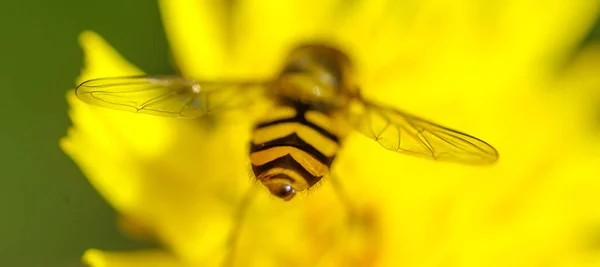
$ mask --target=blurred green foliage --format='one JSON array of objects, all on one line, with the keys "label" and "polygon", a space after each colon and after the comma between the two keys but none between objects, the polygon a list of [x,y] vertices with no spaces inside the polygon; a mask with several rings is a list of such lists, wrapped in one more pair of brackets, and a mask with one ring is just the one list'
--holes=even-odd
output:
[{"label": "blurred green foliage", "polygon": [[594,26],[587,35],[583,42],[582,43],[583,46],[588,44],[591,43],[595,43],[600,42],[600,19],[598,19],[595,24]]},{"label": "blurred green foliage", "polygon": [[[110,250],[124,250],[147,246],[121,236],[114,223],[114,212],[88,183],[76,166],[58,147],[58,142],[71,124],[67,116],[66,91],[75,86],[74,82],[82,66],[82,54],[77,41],[78,34],[83,30],[90,29],[98,32],[129,60],[149,73],[166,74],[175,72],[169,60],[169,48],[162,28],[158,7],[155,1],[95,0],[91,1],[63,0],[50,1],[40,0],[15,1],[5,1],[0,9],[0,52],[2,56],[0,66],[0,82],[1,96],[0,115],[2,120],[0,135],[0,236],[0,266],[81,266],[80,258],[85,249],[92,247]],[[600,42],[600,23],[589,35],[585,42]]]},{"label": "blurred green foliage", "polygon": [[67,114],[66,93],[74,84],[82,66],[82,53],[77,39],[80,32],[85,29],[97,31],[131,62],[151,73],[173,73],[168,55],[169,50],[160,19],[158,7],[155,1],[96,0],[92,1],[62,0],[53,1],[37,0],[4,1],[0,10],[0,54],[0,84],[1,96],[0,115],[2,120],[0,138],[0,266],[81,266],[80,258],[85,249],[91,247],[106,249],[128,249],[142,246],[121,236],[114,223],[114,212],[88,183],[75,164],[59,149],[58,142],[71,124]]}]

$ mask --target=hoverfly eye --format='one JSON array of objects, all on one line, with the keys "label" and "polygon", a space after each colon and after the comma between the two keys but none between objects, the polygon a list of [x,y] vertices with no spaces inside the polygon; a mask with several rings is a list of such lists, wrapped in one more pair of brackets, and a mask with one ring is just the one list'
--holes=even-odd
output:
[{"label": "hoverfly eye", "polygon": [[292,199],[294,196],[296,192],[295,191],[290,184],[283,184],[277,188],[275,189],[273,193],[278,197],[283,199],[287,201]]}]

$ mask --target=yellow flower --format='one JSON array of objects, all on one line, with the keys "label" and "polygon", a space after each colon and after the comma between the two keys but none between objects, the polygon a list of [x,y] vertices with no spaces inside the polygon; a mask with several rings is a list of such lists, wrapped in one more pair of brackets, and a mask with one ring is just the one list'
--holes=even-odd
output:
[{"label": "yellow flower", "polygon": [[[227,116],[191,121],[155,117],[88,106],[77,100],[71,91],[68,96],[74,126],[60,145],[75,160],[92,184],[123,217],[123,228],[131,234],[149,234],[163,245],[163,250],[132,252],[108,252],[92,249],[85,253],[84,260],[93,266],[214,266],[230,258],[235,266],[535,266],[596,266],[600,261],[600,250],[592,245],[600,238],[599,180],[600,142],[591,138],[592,98],[597,97],[600,80],[594,72],[600,65],[599,49],[592,48],[556,77],[557,63],[589,28],[598,11],[597,1],[544,1],[523,0],[503,1],[353,1],[345,4],[331,0],[285,1],[237,1],[233,11],[215,1],[163,0],[159,2],[176,63],[185,76],[197,78],[268,77],[276,73],[286,52],[299,41],[322,40],[346,49],[358,68],[356,75],[364,95],[483,138],[501,151],[499,164],[485,168],[439,163],[392,153],[358,134],[350,134],[332,169],[350,198],[350,206],[340,201],[329,180],[306,197],[284,203],[251,182],[246,151],[252,122],[241,112]],[[88,31],[79,36],[86,56],[86,66],[77,82],[93,78],[144,73],[121,57],[99,35]],[[253,191],[244,217],[238,214],[247,193]],[[235,228],[239,230],[234,250],[228,241]],[[233,14],[228,25],[225,14]]]}]

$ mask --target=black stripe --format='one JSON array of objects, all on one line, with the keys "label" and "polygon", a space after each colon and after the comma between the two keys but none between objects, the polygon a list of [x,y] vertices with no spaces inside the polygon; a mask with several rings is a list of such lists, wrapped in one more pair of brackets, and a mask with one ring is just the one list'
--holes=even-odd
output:
[{"label": "black stripe", "polygon": [[339,139],[333,134],[306,119],[305,115],[307,111],[315,111],[319,112],[324,113],[321,107],[313,105],[304,104],[297,102],[286,102],[285,105],[294,108],[296,111],[296,116],[292,117],[293,118],[281,119],[267,122],[259,123],[255,129],[265,128],[274,125],[281,124],[279,123],[297,122],[303,125],[305,125],[313,129],[318,132],[322,135],[332,140],[339,145]]},{"label": "black stripe", "polygon": [[282,119],[269,122],[263,123],[257,125],[256,128],[257,129],[263,128],[282,123],[288,123],[297,122],[309,127],[315,130],[321,134],[322,135],[339,144],[339,139],[335,135],[330,133],[324,129],[308,121],[302,116],[301,118],[295,117],[294,118]]},{"label": "black stripe", "polygon": [[316,148],[305,141],[295,133],[260,144],[251,143],[250,153],[266,150],[270,148],[277,147],[284,147],[288,146],[296,148],[305,152],[320,162],[328,167],[330,166],[332,162],[334,157],[328,157],[316,149]]},{"label": "black stripe", "polygon": [[252,165],[253,170],[257,178],[261,174],[265,172],[274,168],[284,168],[295,172],[304,178],[309,187],[317,183],[323,176],[314,176],[309,172],[289,154],[286,155],[269,162],[262,165]]}]

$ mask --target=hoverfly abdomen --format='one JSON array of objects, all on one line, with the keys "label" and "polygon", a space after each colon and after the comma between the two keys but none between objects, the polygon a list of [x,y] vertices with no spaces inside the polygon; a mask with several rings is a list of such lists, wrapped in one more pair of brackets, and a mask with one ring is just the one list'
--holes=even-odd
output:
[{"label": "hoverfly abdomen", "polygon": [[331,129],[331,119],[323,109],[296,101],[291,101],[280,102],[271,113],[257,124],[253,132],[253,139],[251,143],[250,155],[253,171],[257,179],[270,190],[272,194],[285,200],[290,200],[298,192],[306,190],[317,183],[327,174],[339,148],[340,139]]}]

